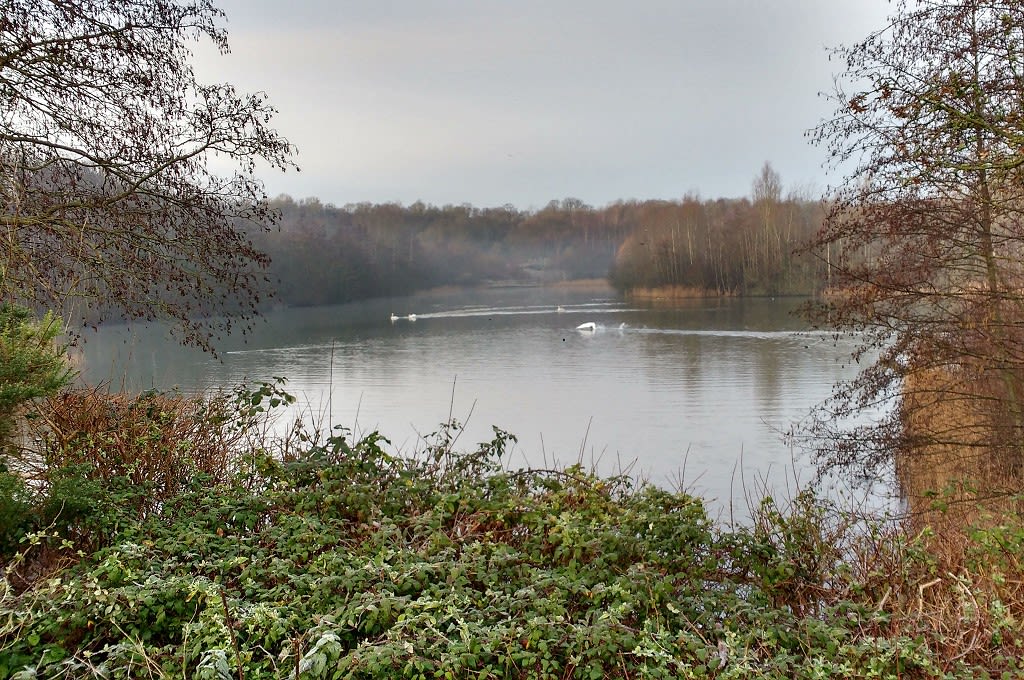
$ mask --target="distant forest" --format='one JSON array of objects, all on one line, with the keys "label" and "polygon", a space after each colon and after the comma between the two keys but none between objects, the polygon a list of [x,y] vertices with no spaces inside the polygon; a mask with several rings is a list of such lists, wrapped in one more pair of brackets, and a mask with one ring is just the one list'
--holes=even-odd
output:
[{"label": "distant forest", "polygon": [[298,201],[282,195],[272,205],[282,214],[279,229],[251,234],[255,244],[271,256],[270,276],[277,288],[277,302],[292,306],[331,304],[383,296],[399,296],[434,287],[548,283],[579,279],[605,278],[621,292],[642,294],[655,289],[694,294],[727,295],[776,295],[812,293],[823,285],[827,271],[820,258],[792,253],[796,247],[819,229],[823,215],[821,203],[797,196],[782,197],[778,177],[767,164],[754,182],[751,198],[704,200],[691,195],[679,200],[619,201],[598,209],[572,198],[551,202],[541,210],[521,211],[511,206],[481,209],[467,204],[438,207],[418,202],[411,205],[362,203],[336,207],[311,198]]}]

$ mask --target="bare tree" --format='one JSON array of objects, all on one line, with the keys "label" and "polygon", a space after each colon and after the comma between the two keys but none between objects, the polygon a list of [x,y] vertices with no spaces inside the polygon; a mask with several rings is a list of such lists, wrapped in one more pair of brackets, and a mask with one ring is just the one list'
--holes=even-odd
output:
[{"label": "bare tree", "polygon": [[770,162],[766,161],[761,170],[752,183],[752,198],[755,203],[769,202],[774,203],[778,203],[782,197],[782,184],[781,177],[777,171],[771,166]]},{"label": "bare tree", "polygon": [[756,258],[760,260],[760,268],[765,278],[770,280],[769,289],[772,293],[778,285],[786,266],[781,234],[777,224],[778,217],[777,213],[782,196],[782,183],[780,174],[766,161],[757,177],[752,181],[752,198],[759,214],[761,225],[760,233],[753,234],[756,246],[752,249]]},{"label": "bare tree", "polygon": [[[832,196],[830,214],[811,248],[830,255],[832,291],[814,313],[819,322],[856,333],[862,344],[856,356],[867,364],[856,379],[840,388],[817,424],[829,433],[822,461],[828,466],[852,467],[868,477],[893,462],[894,452],[974,457],[976,470],[995,464],[1013,473],[1021,464],[1024,430],[1024,175],[1024,4],[1008,0],[902,0],[896,4],[890,25],[840,52],[848,69],[834,91],[836,114],[811,133],[841,167],[853,168]],[[889,405],[884,422],[834,431],[835,418],[859,415],[883,404]]]},{"label": "bare tree", "polygon": [[[250,321],[257,311],[266,258],[253,247],[245,231],[273,220],[261,183],[255,175],[258,162],[280,169],[292,167],[293,147],[269,127],[274,113],[263,94],[240,94],[231,85],[198,83],[190,63],[190,43],[208,39],[223,53],[228,49],[225,31],[218,25],[224,15],[207,0],[0,0],[0,297],[52,309],[91,323],[112,316],[131,319],[168,318],[177,322],[184,341],[212,350],[212,338],[238,320]],[[210,169],[214,156],[231,169],[223,176]]]}]

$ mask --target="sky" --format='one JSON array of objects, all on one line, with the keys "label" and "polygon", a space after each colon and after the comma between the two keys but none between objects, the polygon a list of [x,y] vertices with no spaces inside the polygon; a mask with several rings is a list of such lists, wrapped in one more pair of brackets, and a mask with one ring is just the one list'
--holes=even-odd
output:
[{"label": "sky", "polygon": [[279,112],[273,125],[297,147],[300,172],[262,174],[268,194],[317,199],[340,206],[356,202],[503,205],[529,210],[572,196],[598,208],[621,199],[678,199],[689,193],[708,198],[749,196],[752,180],[767,160],[781,176],[785,189],[819,193],[842,178],[825,170],[825,150],[810,145],[804,133],[831,113],[831,104],[818,93],[829,90],[843,62],[830,57],[828,48],[855,42],[884,25],[892,6],[881,0],[217,0],[226,14],[231,53],[224,57],[198,47],[195,62],[202,80],[231,82],[242,91],[265,91]]}]

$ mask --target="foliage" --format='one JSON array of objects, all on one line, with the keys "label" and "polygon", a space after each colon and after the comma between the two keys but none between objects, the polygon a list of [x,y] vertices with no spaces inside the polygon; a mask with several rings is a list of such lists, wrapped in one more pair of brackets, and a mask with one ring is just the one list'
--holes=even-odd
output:
[{"label": "foliage", "polygon": [[[1024,415],[1024,357],[1020,354],[1024,287],[1024,195],[1021,191],[1024,80],[1020,76],[1020,48],[1024,17],[1019,2],[941,2],[905,0],[897,3],[889,25],[839,53],[848,68],[834,95],[836,113],[812,134],[849,173],[834,194],[825,227],[810,246],[829,261],[833,291],[814,312],[821,323],[854,333],[863,343],[857,357],[875,357],[852,383],[843,386],[819,423],[829,438],[822,451],[825,464],[848,466],[870,477],[891,464],[893,453],[912,455],[932,446],[958,451],[967,458],[997,460],[1020,490]],[[831,431],[837,415],[857,415],[882,403],[896,406],[879,427],[856,427],[842,434]],[[956,402],[963,418],[938,417],[935,411]]]},{"label": "foliage", "polygon": [[34,320],[29,310],[2,302],[0,306],[0,471],[6,457],[16,425],[16,417],[20,409],[34,399],[53,394],[68,382],[71,375],[62,349],[54,342],[61,331],[60,322],[49,314],[38,321]]},{"label": "foliage", "polygon": [[24,480],[19,475],[9,472],[6,466],[0,466],[0,554],[7,555],[12,553],[17,549],[19,540],[32,528],[32,496]]},{"label": "foliage", "polygon": [[[243,95],[227,84],[198,83],[191,65],[190,42],[208,38],[221,53],[228,50],[221,12],[208,1],[146,0],[0,1],[0,187],[0,292],[43,308],[60,310],[92,322],[109,315],[149,319],[157,315],[180,322],[185,340],[210,349],[210,333],[256,311],[266,258],[252,246],[236,219],[263,223],[272,217],[255,174],[257,160],[279,169],[289,167],[293,148],[268,126],[274,112],[262,95]],[[214,156],[228,169],[225,177],[214,174],[209,163]]]},{"label": "foliage", "polygon": [[[351,442],[345,429],[306,438],[306,447],[283,456],[253,449],[219,482],[197,474],[142,518],[130,512],[94,517],[95,531],[108,537],[74,564],[66,557],[73,538],[57,525],[27,536],[0,583],[0,677],[393,678],[820,677],[941,677],[1017,673],[1022,640],[1021,523],[979,530],[969,563],[939,575],[930,554],[890,524],[860,521],[806,491],[787,505],[766,498],[749,527],[714,527],[698,499],[618,478],[600,479],[580,469],[508,471],[501,461],[513,436],[496,429],[494,438],[465,453],[454,450],[459,424],[445,423],[425,451],[409,458],[388,454],[378,433]],[[77,477],[93,482],[90,499],[115,509],[129,491],[122,478]],[[15,581],[40,554],[65,551],[63,563],[32,580]],[[248,391],[250,409],[268,404],[278,387],[270,384]],[[969,634],[958,634],[960,617],[970,622]]]},{"label": "foliage", "polygon": [[31,443],[18,456],[7,459],[13,471],[0,474],[0,552],[0,564],[6,564],[14,553],[13,549],[33,531],[45,531],[60,538],[60,551],[44,551],[26,571],[25,564],[7,575],[17,582],[46,570],[55,557],[67,560],[105,545],[125,525],[159,513],[166,502],[199,485],[219,485],[232,480],[240,465],[239,457],[260,455],[260,445],[265,442],[272,409],[295,401],[283,388],[284,380],[278,377],[274,382],[241,387],[231,393],[217,393],[204,397],[149,391],[133,397],[96,388],[72,388],[38,401],[24,420],[25,435]]}]

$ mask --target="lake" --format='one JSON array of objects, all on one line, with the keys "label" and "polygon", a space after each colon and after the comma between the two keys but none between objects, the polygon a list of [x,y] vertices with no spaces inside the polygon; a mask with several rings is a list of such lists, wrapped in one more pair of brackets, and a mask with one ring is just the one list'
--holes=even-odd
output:
[{"label": "lake", "polygon": [[[106,327],[88,335],[82,351],[83,379],[135,390],[179,387],[188,392],[284,375],[303,412],[364,433],[379,429],[401,453],[422,450],[424,436],[452,417],[466,424],[459,449],[490,439],[495,425],[519,437],[507,461],[511,467],[563,465],[579,461],[606,474],[623,470],[668,487],[681,486],[708,499],[719,512],[733,502],[736,514],[745,514],[744,494],[763,480],[775,487],[812,476],[805,458],[784,440],[783,433],[830,393],[834,381],[853,376],[848,347],[837,347],[828,335],[811,333],[793,313],[800,300],[744,299],[685,300],[670,304],[629,302],[602,288],[553,287],[492,289],[436,293],[328,307],[278,310],[269,314],[247,341],[235,336],[222,343],[220,359],[176,346],[163,327]],[[592,322],[595,330],[576,330],[579,325]]]}]

